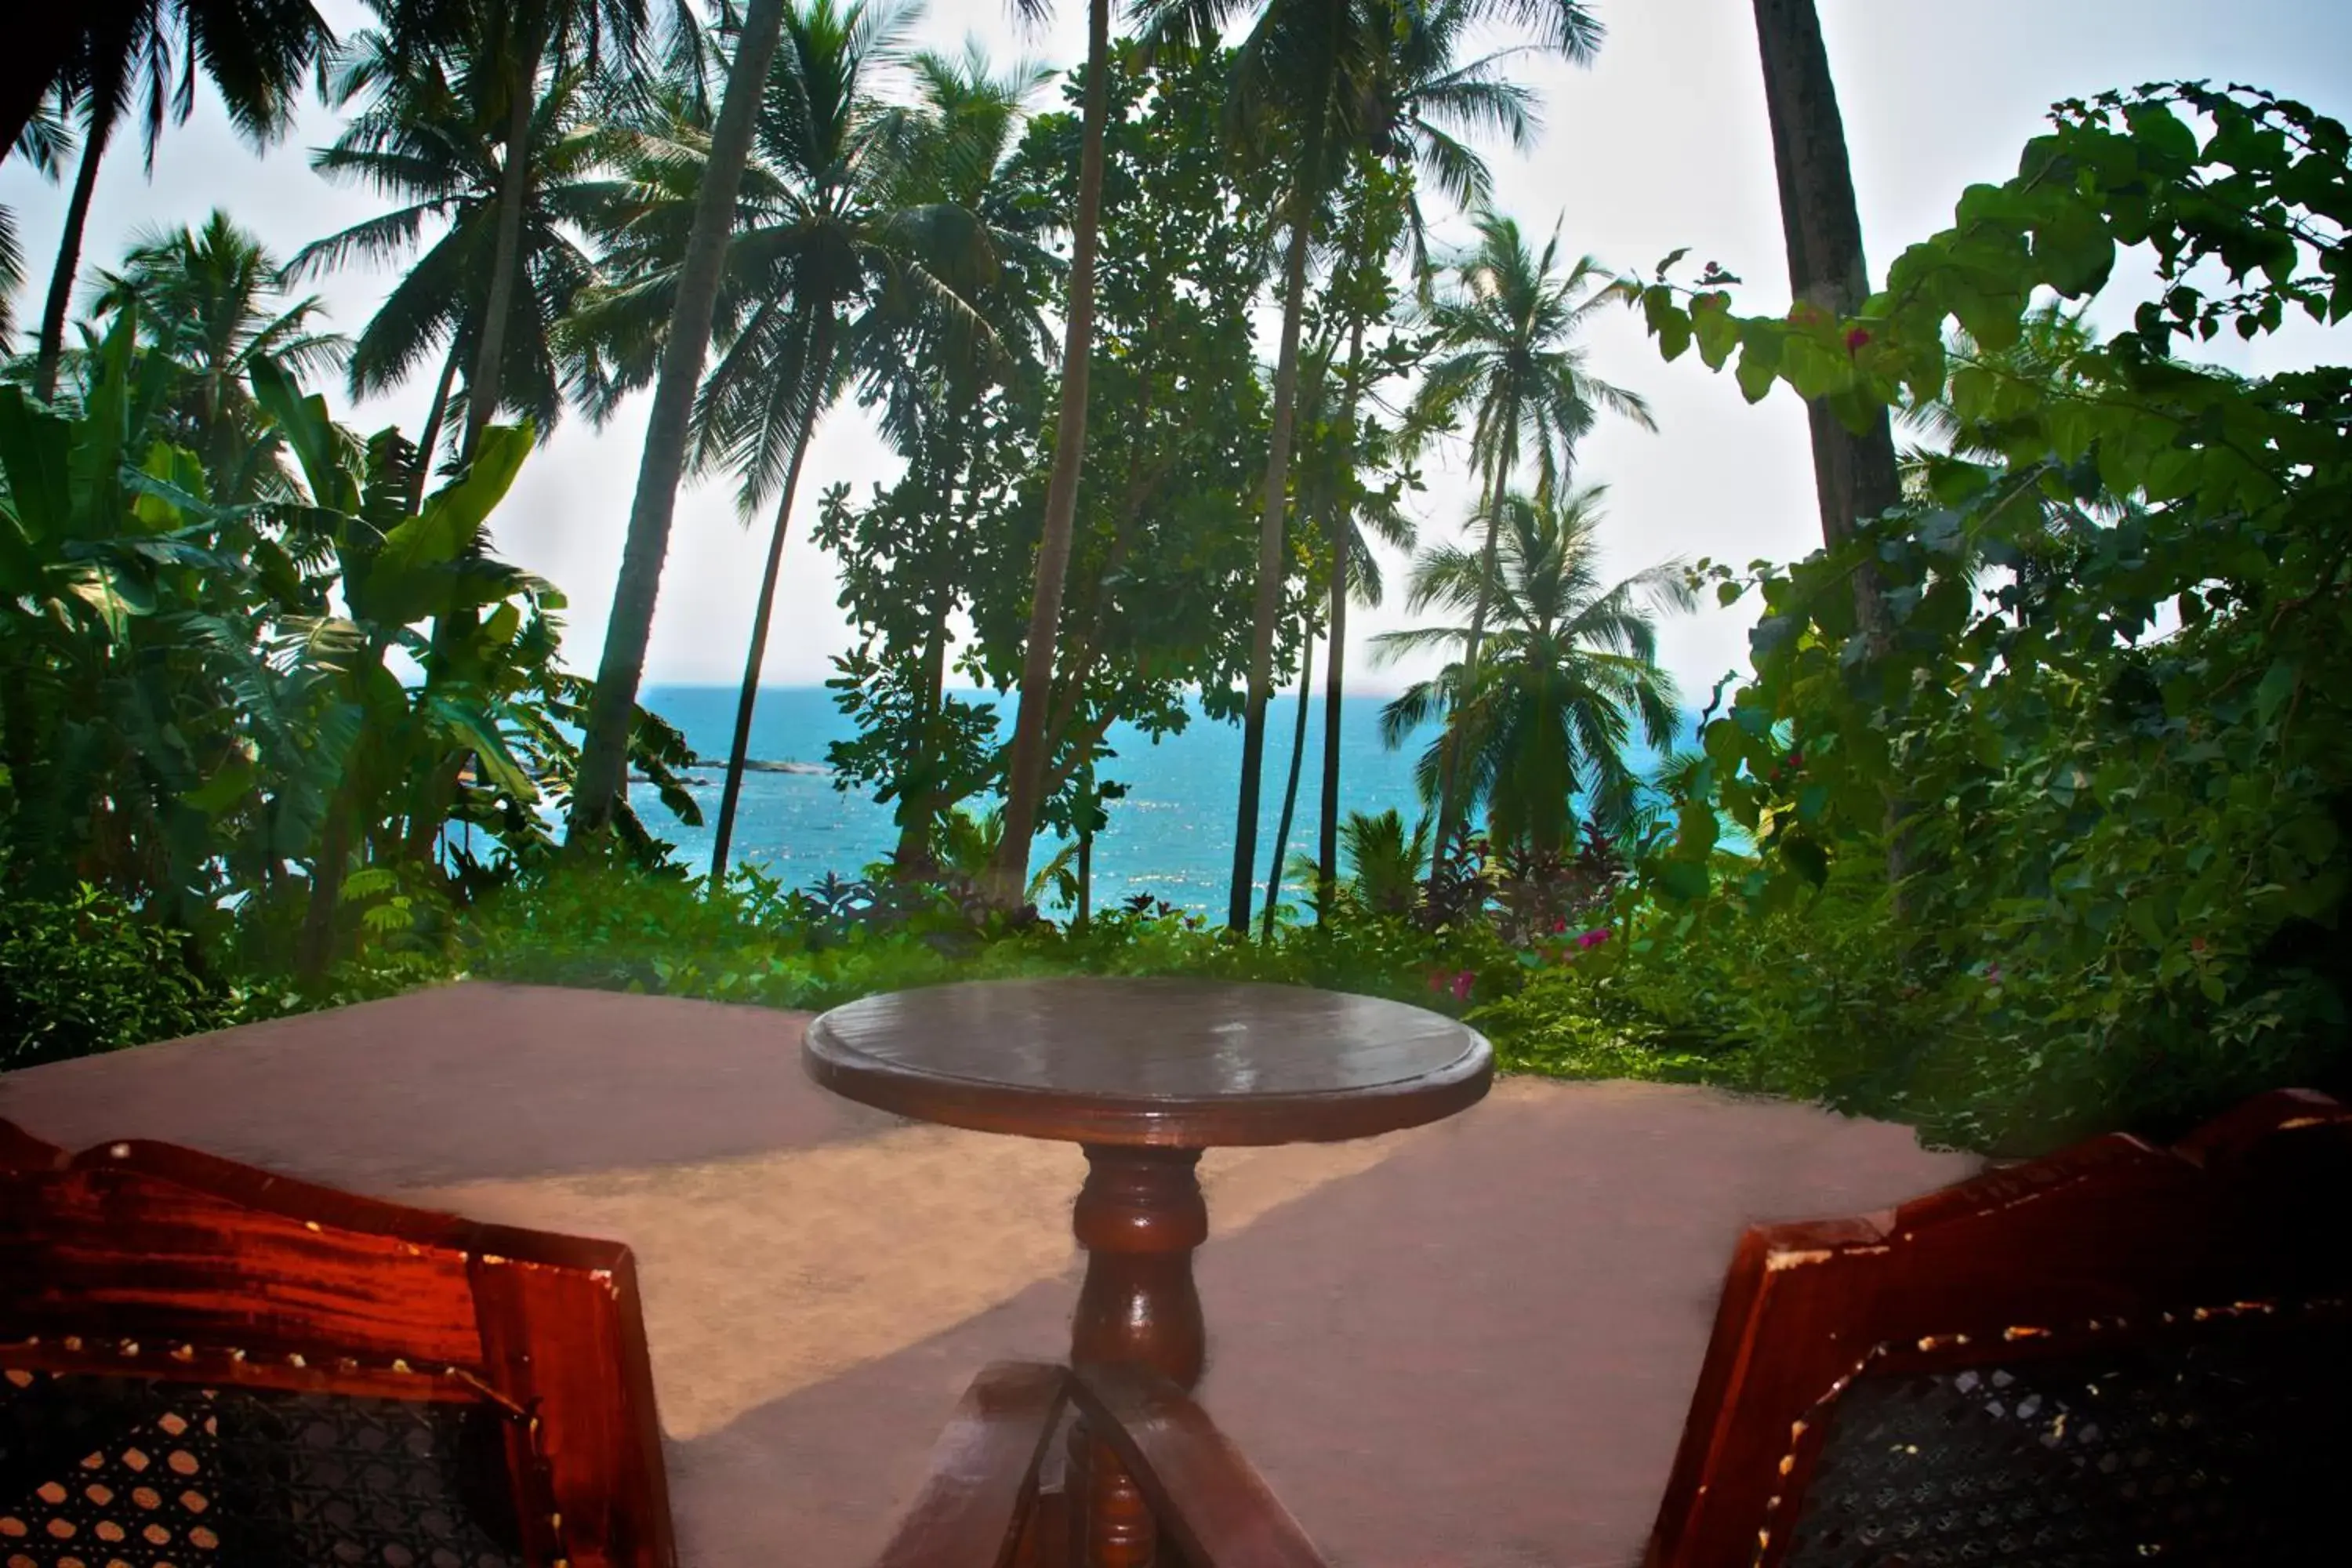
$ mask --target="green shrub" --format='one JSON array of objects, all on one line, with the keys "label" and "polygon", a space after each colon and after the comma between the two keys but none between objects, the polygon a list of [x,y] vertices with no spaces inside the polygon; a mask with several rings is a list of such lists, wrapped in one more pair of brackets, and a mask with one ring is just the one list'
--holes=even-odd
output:
[{"label": "green shrub", "polygon": [[2018,1155],[2041,1152],[2096,1132],[2123,1129],[2167,1139],[2249,1096],[2286,1082],[2340,1088],[2347,1064],[2336,996],[2312,972],[2282,968],[2260,990],[2217,1004],[2195,994],[2154,1000],[2135,982],[2116,982],[2145,1004],[2098,1027],[2102,1001],[2074,979],[1988,963],[1955,963],[1939,945],[1906,942],[1876,879],[1860,871],[1838,873],[1814,899],[1763,912],[1729,899],[1680,909],[1633,904],[1609,942],[1543,965],[1525,986],[1470,1015],[1493,1038],[1506,1068],[1571,1077],[1643,1077],[1698,1081],[1821,1103],[1844,1112],[1909,1122],[1927,1142]]},{"label": "green shrub", "polygon": [[84,886],[63,900],[21,899],[0,903],[0,1068],[15,1068],[224,1027],[240,1016],[236,996],[191,969],[184,937],[143,921],[110,895]]},{"label": "green shrub", "polygon": [[1171,910],[1111,912],[1077,932],[1043,922],[978,922],[953,904],[921,903],[886,921],[844,916],[857,901],[841,892],[816,899],[786,892],[757,873],[740,873],[715,895],[702,880],[616,867],[565,865],[499,891],[466,917],[461,943],[467,972],[484,978],[704,998],[788,1008],[814,1009],[889,990],[962,980],[1066,974],[1182,975],[1317,985],[1457,1009],[1516,990],[1525,973],[1517,957],[1483,928],[1433,935],[1401,919],[1359,913],[1325,926],[1282,926],[1273,942],[1235,942],[1200,917]]}]

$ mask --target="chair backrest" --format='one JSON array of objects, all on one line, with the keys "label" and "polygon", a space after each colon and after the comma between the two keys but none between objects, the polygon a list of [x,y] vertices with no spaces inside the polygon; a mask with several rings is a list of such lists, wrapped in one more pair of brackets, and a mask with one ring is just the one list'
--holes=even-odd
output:
[{"label": "chair backrest", "polygon": [[616,1244],[478,1224],[323,1189],[165,1143],[118,1142],[71,1156],[0,1121],[0,1568],[672,1568],[675,1563],[647,1352],[630,1253]]},{"label": "chair backrest", "polygon": [[1995,1171],[1878,1215],[1751,1229],[1739,1245],[1646,1562],[1655,1568],[1897,1566],[2352,1563],[2352,1515],[2340,1492],[2352,1472],[2352,1110],[2315,1093],[2285,1091],[2259,1098],[2168,1151],[2116,1134],[2032,1163]]}]

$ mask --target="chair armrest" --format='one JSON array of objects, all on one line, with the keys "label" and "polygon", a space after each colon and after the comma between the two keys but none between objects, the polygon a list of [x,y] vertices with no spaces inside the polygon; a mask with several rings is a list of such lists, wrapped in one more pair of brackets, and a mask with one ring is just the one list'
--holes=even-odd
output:
[{"label": "chair armrest", "polygon": [[1174,1534],[1191,1568],[1327,1568],[1324,1559],[1246,1459],[1193,1400],[1166,1378],[1132,1365],[1086,1365],[1074,1370],[1072,1394],[1092,1430],[1110,1443],[1139,1483],[1162,1526]]},{"label": "chair armrest", "polygon": [[1005,1361],[989,1365],[974,1379],[934,1448],[929,1479],[877,1562],[877,1568],[1002,1568],[1010,1563],[1036,1490],[1039,1469],[1068,1395],[1068,1374],[1062,1367]]}]

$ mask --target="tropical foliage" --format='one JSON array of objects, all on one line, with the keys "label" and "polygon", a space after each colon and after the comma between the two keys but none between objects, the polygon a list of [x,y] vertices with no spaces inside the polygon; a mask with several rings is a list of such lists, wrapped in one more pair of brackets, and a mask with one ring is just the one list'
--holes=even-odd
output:
[{"label": "tropical foliage", "polygon": [[[2346,1076],[2352,593],[2352,374],[2338,366],[2250,375],[2200,362],[2203,343],[2352,316],[2352,135],[2318,111],[2248,89],[2161,84],[2061,105],[2011,180],[1964,193],[1952,228],[1903,252],[1872,294],[1813,7],[1776,6],[1759,34],[1796,303],[1750,313],[1720,268],[1625,278],[1494,201],[1486,153],[1532,144],[1541,110],[1517,58],[1594,59],[1600,21],[1573,0],[1190,0],[1088,8],[1087,59],[1069,73],[911,48],[914,12],[884,0],[371,0],[371,26],[335,41],[308,0],[117,0],[39,19],[0,68],[0,147],[72,188],[37,329],[0,376],[0,965],[11,1066],[469,972],[802,1006],[954,974],[1183,972],[1334,984],[1471,1014],[1521,1067],[1711,1080],[1911,1119],[1940,1139],[2019,1151],[2104,1125],[2165,1127],[2257,1086]],[[1824,550],[1795,563],[1625,565],[1580,447],[1603,416],[1650,426],[1642,377],[1601,363],[1584,329],[1622,304],[1758,401],[1784,384],[1809,403]],[[893,812],[896,853],[796,890],[731,858],[745,755],[794,511],[842,584],[833,779]],[[226,213],[81,266],[93,182],[115,132],[185,118],[204,80],[257,145],[285,131],[308,80],[343,119],[312,166],[385,206],[279,262]],[[680,483],[719,477],[768,532],[710,874],[691,876],[630,807],[632,778],[690,822],[685,740],[636,705]],[[650,415],[596,680],[562,663],[563,594],[501,556],[490,530],[531,447],[576,413],[603,426],[644,393]],[[1097,909],[1091,868],[1148,745],[1206,721],[1242,729],[1233,871],[1222,921],[1150,898]],[[1384,654],[1422,659],[1383,731],[1417,752],[1418,802],[1343,813],[1339,734],[1350,619],[1416,548]],[[1706,596],[1758,613],[1750,670],[1715,691],[1696,737],[1659,653],[1660,626]],[[803,482],[819,430],[856,405],[896,461],[855,484]],[[1271,857],[1256,843],[1269,695],[1296,670],[1300,694]],[[364,262],[399,270],[348,340],[294,281]],[[355,399],[430,387],[418,435],[343,428],[317,386],[334,379]],[[1463,450],[1475,496],[1438,516],[1421,465]],[[0,212],[0,303],[35,271],[27,236]],[[1319,654],[1328,709],[1318,788],[1309,782],[1307,702]],[[2126,302],[2112,284],[2126,257],[2158,287]],[[1313,843],[1284,864],[1311,787]]]},{"label": "tropical foliage", "polygon": [[1605,585],[1597,563],[1601,486],[1553,497],[1506,495],[1495,509],[1487,542],[1478,554],[1443,545],[1417,562],[1409,594],[1412,607],[1469,616],[1468,624],[1435,625],[1382,635],[1379,644],[1390,655],[1449,645],[1461,654],[1433,678],[1415,682],[1382,711],[1382,731],[1393,746],[1443,711],[1447,720],[1419,762],[1423,795],[1436,798],[1449,769],[1463,801],[1484,807],[1494,839],[1552,857],[1574,842],[1579,798],[1596,825],[1621,835],[1634,824],[1642,787],[1625,755],[1637,740],[1658,752],[1673,746],[1683,721],[1673,679],[1657,666],[1653,606],[1687,610],[1696,597],[1682,566],[1669,563]]},{"label": "tropical foliage", "polygon": [[[1706,761],[1691,773],[1675,849],[1654,868],[1680,940],[1717,943],[1724,921],[1778,921],[1823,897],[1863,898],[1892,838],[1906,872],[1870,905],[1884,926],[1864,991],[1902,1013],[1904,1047],[1845,1075],[1863,1103],[1958,1102],[1955,1136],[2038,1142],[2090,1121],[2184,1119],[2253,1085],[2345,1070],[2346,745],[2349,372],[2336,366],[2248,378],[2187,357],[2223,331],[2252,340],[2280,331],[2291,312],[2331,327],[2352,314],[2352,255],[2345,246],[2352,141],[2340,122],[2260,92],[2176,83],[2061,105],[2008,183],[1971,188],[1948,230],[1904,252],[1858,317],[1738,315],[1727,287],[1679,289],[1666,274],[1634,288],[1668,356],[1693,346],[1755,398],[1782,381],[1862,425],[1874,409],[1932,410],[1956,440],[1921,466],[1914,498],[1862,527],[1854,542],[1788,567],[1708,568],[1723,598],[1760,597],[1755,673],[1705,731]],[[2040,302],[2055,294],[2089,319],[2128,254],[2153,266],[2160,287],[2113,335],[2053,322]],[[1865,557],[1885,582],[1891,636],[1865,636],[1846,583]],[[1719,856],[1725,817],[1755,844],[1753,860]]]},{"label": "tropical foliage", "polygon": [[[103,326],[58,406],[0,385],[0,573],[7,629],[0,638],[0,863],[12,894],[62,905],[101,896],[184,938],[195,973],[217,976],[275,961],[320,979],[333,963],[440,941],[436,923],[478,889],[545,856],[552,842],[540,807],[568,786],[580,683],[559,666],[561,594],[488,553],[482,531],[529,447],[529,427],[491,427],[470,467],[419,500],[418,453],[395,429],[363,439],[331,422],[322,397],[302,393],[292,373],[332,345],[298,330],[307,310],[247,286],[268,264],[235,229],[220,224],[142,245],[105,298]],[[640,751],[657,772],[677,741],[648,723]]]}]

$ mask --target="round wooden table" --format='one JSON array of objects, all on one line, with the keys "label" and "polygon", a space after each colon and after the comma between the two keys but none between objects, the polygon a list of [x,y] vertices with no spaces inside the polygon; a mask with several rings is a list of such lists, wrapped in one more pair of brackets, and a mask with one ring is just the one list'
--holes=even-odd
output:
[{"label": "round wooden table", "polygon": [[[1483,1098],[1493,1076],[1491,1048],[1475,1030],[1442,1016],[1398,1003],[1296,987],[1160,979],[1067,979],[953,984],[866,998],[820,1016],[804,1036],[803,1063],[815,1081],[850,1099],[919,1121],[1082,1144],[1089,1167],[1074,1207],[1074,1232],[1089,1257],[1071,1332],[1073,1363],[1139,1362],[1189,1390],[1202,1372],[1206,1337],[1192,1261],[1209,1227],[1195,1167],[1207,1147],[1341,1141],[1418,1125],[1450,1116]],[[1141,1564],[1152,1560],[1154,1531],[1148,1506],[1108,1447],[1074,1433],[1068,1492],[1086,1563]]]}]

